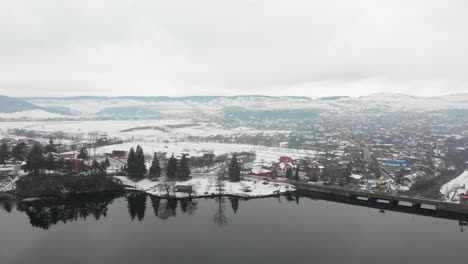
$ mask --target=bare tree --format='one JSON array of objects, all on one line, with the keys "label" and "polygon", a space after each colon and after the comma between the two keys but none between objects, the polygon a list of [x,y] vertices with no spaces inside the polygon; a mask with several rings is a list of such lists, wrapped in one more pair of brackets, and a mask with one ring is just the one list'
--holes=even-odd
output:
[{"label": "bare tree", "polygon": [[228,223],[227,218],[224,211],[225,209],[225,205],[224,207],[225,202],[225,198],[221,197],[217,197],[216,199],[217,201],[218,207],[213,217],[213,221],[216,225],[221,226],[223,226],[227,224]]},{"label": "bare tree", "polygon": [[175,186],[175,182],[168,182],[166,181],[158,185],[159,189],[163,192],[165,192],[165,196],[169,198],[173,196],[173,191]]},{"label": "bare tree", "polygon": [[90,144],[89,152],[90,154],[93,147],[93,158],[95,158],[96,154],[96,143],[98,139],[98,132],[92,132],[88,133],[88,140]]}]

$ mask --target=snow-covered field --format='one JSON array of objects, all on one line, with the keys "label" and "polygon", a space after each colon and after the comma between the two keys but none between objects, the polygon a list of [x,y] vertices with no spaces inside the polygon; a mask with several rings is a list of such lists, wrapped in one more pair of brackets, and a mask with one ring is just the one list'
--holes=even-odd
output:
[{"label": "snow-covered field", "polygon": [[229,154],[235,152],[240,152],[247,151],[256,153],[256,163],[267,163],[278,160],[280,156],[288,156],[294,159],[307,158],[312,158],[316,153],[315,151],[309,150],[267,147],[243,144],[207,143],[209,142],[173,142],[169,143],[159,142],[145,142],[133,142],[101,147],[96,149],[96,154],[110,153],[114,150],[118,150],[129,151],[130,148],[139,145],[142,147],[145,153],[150,154],[161,151],[162,152],[166,152],[168,156],[174,153],[174,155],[178,155],[182,153],[192,156],[201,156],[205,153],[212,153],[216,155]]},{"label": "snow-covered field", "polygon": [[[86,142],[92,134],[98,134],[98,136],[117,137],[122,139],[125,143],[96,148],[96,154],[110,153],[115,150],[129,151],[130,147],[142,146],[146,154],[152,154],[156,152],[166,152],[168,156],[172,154],[178,155],[182,153],[186,153],[192,156],[201,156],[206,153],[211,153],[218,155],[247,151],[256,153],[255,163],[259,165],[270,163],[278,160],[280,156],[288,156],[295,159],[306,158],[312,158],[316,155],[316,151],[284,148],[258,146],[242,144],[196,142],[188,142],[187,137],[192,136],[225,135],[233,135],[243,133],[258,133],[263,131],[246,127],[240,127],[233,129],[225,129],[218,124],[207,122],[198,122],[191,119],[165,119],[161,120],[118,120],[96,121],[68,121],[2,122],[0,132],[5,137],[21,138],[7,134],[8,129],[20,128],[35,131],[51,133],[60,131],[69,135],[80,137]],[[287,133],[287,131],[273,131],[264,131],[269,134]],[[39,141],[47,141],[47,138],[43,138]],[[67,143],[67,140],[62,140],[61,143]]]},{"label": "snow-covered field", "polygon": [[[244,133],[252,134],[262,132],[248,127],[241,127],[226,129],[216,123],[206,122],[198,122],[191,119],[163,119],[159,120],[117,120],[95,121],[42,121],[20,122],[1,122],[0,132],[5,134],[8,129],[13,129],[17,128],[45,132],[55,132],[59,131],[74,135],[81,135],[85,140],[89,133],[94,133],[111,137],[119,137],[125,140],[149,140],[153,141],[160,140],[167,140],[182,139],[191,136],[198,136],[203,137],[213,135],[232,135]],[[273,134],[282,133],[279,131],[266,131],[266,133]]]},{"label": "snow-covered field", "polygon": [[465,170],[463,173],[451,181],[445,184],[441,187],[440,192],[444,195],[447,200],[452,201],[458,201],[459,199],[458,195],[464,193],[468,192],[468,170]]},{"label": "snow-covered field", "polygon": [[58,118],[65,118],[66,116],[59,114],[53,113],[38,109],[34,109],[36,110],[31,110],[19,112],[7,113],[1,113],[1,118],[8,119],[37,119]]},{"label": "snow-covered field", "polygon": [[295,187],[289,184],[281,182],[268,182],[261,179],[252,178],[243,180],[239,182],[222,181],[219,185],[215,176],[194,176],[191,180],[180,182],[166,182],[166,187],[163,181],[153,181],[146,179],[135,182],[124,176],[115,176],[123,183],[132,187],[137,190],[143,191],[149,194],[158,196],[167,197],[168,193],[166,188],[170,189],[169,194],[170,196],[179,198],[188,197],[190,194],[179,192],[174,192],[173,188],[177,185],[191,185],[193,191],[190,197],[196,197],[212,195],[214,194],[219,195],[234,195],[244,197],[261,197],[284,193],[290,191],[294,191]]}]

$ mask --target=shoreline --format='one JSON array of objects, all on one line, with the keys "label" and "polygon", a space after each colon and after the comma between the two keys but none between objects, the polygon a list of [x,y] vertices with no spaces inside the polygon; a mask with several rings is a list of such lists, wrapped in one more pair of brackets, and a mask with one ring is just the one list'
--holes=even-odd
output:
[{"label": "shoreline", "polygon": [[[194,177],[185,181],[172,181],[141,179],[139,180],[131,179],[125,176],[113,176],[118,180],[130,190],[142,191],[151,195],[163,198],[195,198],[218,197],[227,196],[243,198],[254,198],[275,197],[292,192],[296,191],[296,187],[290,183],[282,182],[271,182],[264,179],[250,179],[246,178],[238,182],[224,181],[218,181],[213,177]],[[182,186],[190,189],[184,192],[175,190],[177,186]]]}]

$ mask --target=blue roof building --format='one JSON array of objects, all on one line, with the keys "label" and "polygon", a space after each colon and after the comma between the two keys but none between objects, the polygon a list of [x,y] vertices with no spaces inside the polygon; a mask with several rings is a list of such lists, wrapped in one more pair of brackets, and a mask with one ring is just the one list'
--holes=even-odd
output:
[{"label": "blue roof building", "polygon": [[406,161],[398,160],[384,160],[382,161],[384,166],[401,167],[407,167],[407,165]]}]

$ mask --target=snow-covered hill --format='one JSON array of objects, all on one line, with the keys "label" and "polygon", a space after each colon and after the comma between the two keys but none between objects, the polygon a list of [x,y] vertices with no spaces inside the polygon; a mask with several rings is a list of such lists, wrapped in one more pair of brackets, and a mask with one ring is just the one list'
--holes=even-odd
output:
[{"label": "snow-covered hill", "polygon": [[440,192],[444,195],[447,200],[454,201],[458,201],[459,199],[458,195],[464,193],[468,192],[468,170],[465,170],[463,173],[451,181],[447,183],[442,186]]},{"label": "snow-covered hill", "polygon": [[35,109],[33,110],[22,111],[7,113],[1,113],[0,116],[0,120],[3,119],[18,119],[27,120],[46,119],[66,118],[68,117],[61,114],[53,113],[43,110],[39,109]]},{"label": "snow-covered hill", "polygon": [[[317,113],[329,112],[336,113],[349,113],[365,111],[384,112],[413,111],[438,111],[454,109],[468,109],[468,94],[461,94],[433,97],[421,97],[392,93],[380,93],[359,97],[335,97],[315,99],[304,97],[238,96],[226,97],[218,96],[180,97],[176,98],[164,97],[79,97],[57,98],[20,98],[21,105],[29,109],[11,109],[3,111],[0,108],[0,113],[13,113],[29,110],[41,110],[49,113],[92,118],[100,117],[129,118],[139,117],[146,118],[160,115],[174,117],[198,117],[203,116],[210,117],[224,115],[226,109],[236,108],[248,113],[241,113],[248,115],[258,115],[260,110],[263,116],[267,111],[292,111],[292,114]],[[33,117],[51,118],[48,113],[43,116],[35,116]],[[252,114],[251,111],[258,111]]]}]

